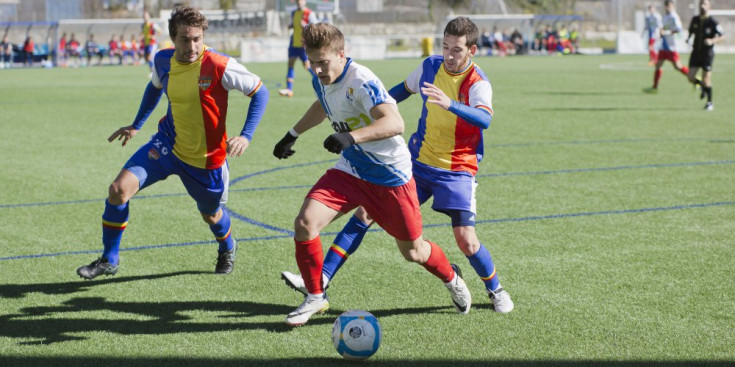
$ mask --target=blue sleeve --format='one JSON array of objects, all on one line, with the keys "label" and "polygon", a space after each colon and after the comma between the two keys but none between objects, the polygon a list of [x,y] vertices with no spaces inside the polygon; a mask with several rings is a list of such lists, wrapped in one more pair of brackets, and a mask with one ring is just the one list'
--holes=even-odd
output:
[{"label": "blue sleeve", "polygon": [[476,108],[465,105],[460,103],[456,101],[452,101],[450,106],[449,111],[455,114],[463,119],[469,123],[475,126],[479,127],[483,129],[487,129],[490,124],[492,119],[492,115],[488,111],[481,108]]},{"label": "blue sleeve", "polygon": [[254,131],[260,122],[265,110],[269,97],[269,92],[265,85],[262,85],[258,90],[251,98],[245,123],[241,132],[240,135],[251,141]]},{"label": "blue sleeve", "polygon": [[150,81],[146,88],[137,114],[132,125],[136,130],[139,130],[156,107],[163,93],[163,89],[156,88]]},{"label": "blue sleeve", "polygon": [[401,82],[389,90],[389,94],[399,103],[403,101],[412,95],[412,93],[405,87],[405,83]]}]

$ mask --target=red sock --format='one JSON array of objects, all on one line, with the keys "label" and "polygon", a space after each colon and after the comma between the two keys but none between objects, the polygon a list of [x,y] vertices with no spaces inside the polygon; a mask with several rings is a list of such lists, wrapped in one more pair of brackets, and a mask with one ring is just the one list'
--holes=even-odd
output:
[{"label": "red sock", "polygon": [[322,277],[323,255],[321,241],[319,235],[313,239],[302,242],[295,240],[295,253],[296,261],[307,289],[311,294],[319,294],[323,293],[322,282]]},{"label": "red sock", "polygon": [[656,69],[654,75],[654,81],[653,88],[657,88],[659,81],[662,75],[662,69]]},{"label": "red sock", "polygon": [[426,263],[421,265],[431,273],[439,278],[445,283],[451,282],[455,274],[446,256],[440,247],[434,243],[427,241],[431,246],[431,253],[429,258]]},{"label": "red sock", "polygon": [[649,60],[653,62],[656,62],[657,60],[657,56],[656,52],[652,50],[653,51],[649,51]]},{"label": "red sock", "polygon": [[683,74],[688,76],[689,70],[690,69],[686,66],[683,66],[681,70],[680,70]]}]

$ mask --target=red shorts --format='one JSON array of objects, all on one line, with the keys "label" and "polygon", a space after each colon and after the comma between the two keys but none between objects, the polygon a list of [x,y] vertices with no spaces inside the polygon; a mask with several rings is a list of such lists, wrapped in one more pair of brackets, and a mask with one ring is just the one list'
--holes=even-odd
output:
[{"label": "red shorts", "polygon": [[679,55],[677,51],[674,51],[660,50],[658,54],[658,61],[665,60],[663,61],[668,60],[674,63],[678,62],[679,60]]},{"label": "red shorts", "polygon": [[422,219],[417,196],[415,182],[413,178],[407,183],[401,186],[393,187],[376,185],[336,169],[329,169],[310,190],[306,197],[319,201],[330,208],[346,214],[358,206],[362,206],[374,221],[380,225],[385,231],[398,240],[407,241],[412,241],[422,236]]}]

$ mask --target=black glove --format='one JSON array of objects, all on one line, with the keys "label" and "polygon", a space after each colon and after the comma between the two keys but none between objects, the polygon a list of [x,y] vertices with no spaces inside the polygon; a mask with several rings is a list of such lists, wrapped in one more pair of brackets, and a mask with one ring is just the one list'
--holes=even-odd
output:
[{"label": "black glove", "polygon": [[337,133],[333,134],[326,138],[324,142],[324,148],[333,153],[339,154],[343,150],[355,144],[355,141],[351,134],[347,132]]},{"label": "black glove", "polygon": [[281,159],[285,159],[289,157],[296,152],[290,148],[295,144],[297,137],[293,136],[290,131],[274,146],[273,154],[276,158]]}]

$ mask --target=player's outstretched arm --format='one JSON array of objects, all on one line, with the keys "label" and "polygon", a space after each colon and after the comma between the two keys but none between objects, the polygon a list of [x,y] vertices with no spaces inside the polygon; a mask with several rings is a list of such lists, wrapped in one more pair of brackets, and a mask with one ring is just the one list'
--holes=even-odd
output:
[{"label": "player's outstretched arm", "polygon": [[273,153],[274,156],[279,159],[286,159],[296,152],[292,149],[291,149],[299,135],[319,124],[326,118],[326,114],[320,102],[317,99],[310,107],[304,115],[288,133],[275,145]]},{"label": "player's outstretched arm", "polygon": [[247,117],[240,135],[231,137],[227,140],[227,153],[232,157],[240,157],[248,147],[252,139],[255,129],[259,124],[265,111],[266,106],[269,99],[269,92],[265,85],[261,85],[259,89],[252,95],[248,110]]},{"label": "player's outstretched arm", "polygon": [[132,125],[122,127],[117,130],[108,138],[108,142],[112,142],[117,139],[118,140],[122,140],[122,146],[125,146],[129,140],[133,138],[137,134],[138,130]]}]

